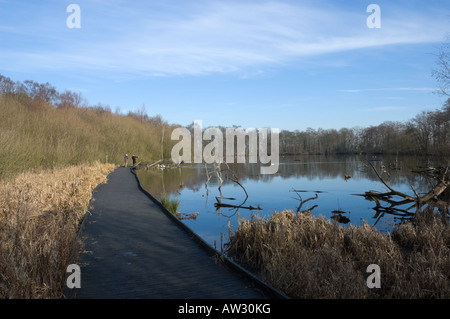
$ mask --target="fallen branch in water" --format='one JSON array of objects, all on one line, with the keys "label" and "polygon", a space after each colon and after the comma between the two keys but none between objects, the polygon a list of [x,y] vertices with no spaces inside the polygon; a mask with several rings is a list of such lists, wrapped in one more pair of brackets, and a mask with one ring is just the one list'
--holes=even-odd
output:
[{"label": "fallen branch in water", "polygon": [[310,208],[307,209],[303,211],[301,211],[301,207],[307,202],[311,200],[314,200],[318,198],[318,196],[317,191],[315,197],[312,197],[305,200],[303,200],[299,193],[300,191],[293,189],[292,192],[295,192],[299,198],[300,203],[298,207],[297,208],[296,213],[303,213],[307,211],[311,211],[315,208],[319,206],[317,205],[315,205]]},{"label": "fallen branch in water", "polygon": [[240,209],[257,210],[262,210],[259,206],[259,204],[257,207],[249,206],[243,206],[243,204],[239,205],[230,204],[224,203],[222,203],[221,199],[217,197],[215,197],[216,199],[216,203],[214,203],[214,206],[218,209],[224,207]]},{"label": "fallen branch in water", "polygon": [[[381,213],[387,212],[396,215],[413,215],[413,213],[409,212],[411,209],[416,208],[416,212],[426,205],[443,206],[448,206],[449,204],[439,199],[439,196],[445,192],[450,184],[448,173],[449,173],[449,167],[444,168],[420,171],[415,171],[421,173],[426,172],[429,177],[432,177],[437,180],[437,184],[426,194],[421,197],[412,185],[410,186],[415,196],[411,196],[396,190],[389,185],[381,176],[371,162],[369,161],[369,165],[370,165],[380,181],[387,187],[389,191],[384,193],[372,191],[365,192],[365,194],[356,194],[360,196],[363,196],[367,199],[375,202],[376,206],[374,209],[378,212],[375,218]],[[388,207],[383,207],[379,201],[387,202],[390,206]],[[398,208],[398,206],[408,205],[406,204],[413,204],[405,209]],[[394,199],[395,196],[401,199]],[[433,174],[429,174],[432,170]]]},{"label": "fallen branch in water", "polygon": [[[248,194],[246,190],[243,185],[239,182],[236,174],[232,171],[230,169],[227,163],[224,163],[227,165],[227,169],[221,170],[220,169],[220,174],[224,171],[230,171],[231,175],[231,177],[230,178],[227,174],[227,178],[238,185],[242,188],[246,195],[246,197],[243,203],[245,203],[248,198]],[[219,190],[222,184],[221,182],[221,185],[219,186]]]},{"label": "fallen branch in water", "polygon": [[161,162],[163,161],[161,160],[159,160],[153,163],[147,163],[145,167],[146,171],[147,170],[154,167]]},{"label": "fallen branch in water", "polygon": [[[258,211],[263,209],[258,205],[257,207],[249,206],[244,206],[248,198],[248,194],[245,188],[239,181],[237,176],[229,167],[227,163],[224,164],[228,167],[224,169],[221,168],[221,162],[214,165],[214,172],[209,172],[206,165],[205,166],[207,180],[205,183],[205,187],[207,191],[207,197],[209,193],[208,185],[211,179],[215,175],[219,182],[218,190],[220,195],[220,198],[216,196],[216,203],[214,203],[216,210],[220,210],[220,208],[229,208],[236,209],[236,213],[239,209],[258,210]],[[234,198],[225,198],[222,193],[221,188],[225,180],[229,180],[241,187],[245,194],[245,198],[242,203],[238,205],[225,203],[222,202],[223,199],[227,199],[234,200]],[[221,173],[226,172],[224,176]]]}]

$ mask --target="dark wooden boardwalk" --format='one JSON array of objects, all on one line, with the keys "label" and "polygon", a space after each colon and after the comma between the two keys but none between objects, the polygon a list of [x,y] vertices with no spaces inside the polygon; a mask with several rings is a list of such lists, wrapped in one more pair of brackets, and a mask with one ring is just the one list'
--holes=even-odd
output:
[{"label": "dark wooden boardwalk", "polygon": [[187,232],[164,212],[162,208],[138,187],[138,181],[130,169],[121,167],[111,173],[106,184],[99,186],[94,192],[91,213],[87,216],[82,229],[81,238],[84,245],[78,263],[81,268],[81,288],[66,289],[67,298],[125,299],[134,298],[159,299],[202,299],[206,298],[223,299],[233,299],[248,298],[255,299],[271,297],[241,273],[234,271],[229,267],[219,262]]}]

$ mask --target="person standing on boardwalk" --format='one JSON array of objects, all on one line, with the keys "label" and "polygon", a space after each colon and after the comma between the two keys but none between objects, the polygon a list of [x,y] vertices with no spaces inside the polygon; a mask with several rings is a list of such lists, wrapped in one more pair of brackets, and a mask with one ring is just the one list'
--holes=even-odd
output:
[{"label": "person standing on boardwalk", "polygon": [[136,167],[136,161],[138,157],[139,156],[137,156],[133,154],[132,157],[133,168],[135,165]]},{"label": "person standing on boardwalk", "polygon": [[125,154],[124,159],[125,167],[127,167],[128,161],[128,154]]}]

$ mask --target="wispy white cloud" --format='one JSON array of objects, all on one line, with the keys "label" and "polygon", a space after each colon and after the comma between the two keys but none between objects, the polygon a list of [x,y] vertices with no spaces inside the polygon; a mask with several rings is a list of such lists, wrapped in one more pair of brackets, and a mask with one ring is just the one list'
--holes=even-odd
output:
[{"label": "wispy white cloud", "polygon": [[406,109],[406,107],[400,106],[383,106],[379,107],[374,107],[370,108],[362,109],[362,111],[367,112],[377,112],[394,111],[401,111]]},{"label": "wispy white cloud", "polygon": [[[400,16],[383,19],[382,28],[378,30],[368,29],[365,24],[368,15],[362,6],[360,11],[356,10],[316,7],[303,2],[259,1],[221,1],[177,2],[178,6],[163,4],[151,4],[117,1],[91,3],[79,0],[82,11],[82,29],[70,31],[66,29],[40,34],[41,46],[39,42],[31,48],[3,47],[0,62],[13,68],[33,68],[46,67],[62,69],[84,69],[134,73],[160,76],[171,75],[222,73],[241,71],[251,68],[260,70],[260,66],[286,64],[302,58],[323,54],[395,44],[437,42],[443,38],[444,19],[409,12],[403,8]],[[3,25],[0,29],[0,34],[11,32],[11,26]],[[44,44],[56,41],[50,48]],[[108,15],[102,13],[109,5]],[[96,17],[91,11],[98,12]]]},{"label": "wispy white cloud", "polygon": [[432,92],[437,90],[437,88],[418,87],[414,88],[414,87],[409,88],[405,87],[400,87],[402,88],[378,88],[358,89],[346,89],[338,90],[338,92],[347,93],[353,93],[372,92],[393,91],[427,91]]}]

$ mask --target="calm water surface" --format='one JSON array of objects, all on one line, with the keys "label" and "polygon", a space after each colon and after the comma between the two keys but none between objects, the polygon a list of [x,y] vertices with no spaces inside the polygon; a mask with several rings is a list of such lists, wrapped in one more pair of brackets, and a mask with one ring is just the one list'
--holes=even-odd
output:
[{"label": "calm water surface", "polygon": [[[309,201],[303,205],[302,210],[317,205],[312,211],[315,216],[333,217],[333,211],[339,210],[350,220],[349,224],[360,225],[365,221],[382,232],[390,232],[394,223],[398,222],[399,216],[386,214],[381,218],[375,218],[374,203],[358,195],[370,190],[383,192],[388,190],[378,179],[366,160],[371,160],[378,171],[386,170],[381,174],[391,187],[414,196],[410,184],[420,193],[427,192],[432,185],[428,180],[410,171],[427,164],[425,158],[405,157],[357,156],[327,157],[322,156],[281,157],[278,173],[273,175],[260,175],[260,167],[256,164],[230,164],[229,166],[249,195],[244,206],[260,207],[260,210],[225,208],[215,209],[216,197],[222,197],[222,202],[239,206],[246,199],[246,194],[239,185],[226,178],[227,171],[222,172],[223,183],[220,194],[218,189],[219,183],[214,170],[214,166],[209,166],[194,164],[179,168],[139,170],[138,174],[143,186],[157,198],[165,194],[180,201],[179,210],[182,214],[200,213],[195,220],[182,220],[211,245],[220,249],[221,242],[227,242],[229,225],[234,231],[238,223],[237,217],[251,218],[251,214],[258,214],[262,217],[270,216],[273,212],[288,209],[295,211],[300,204],[298,194],[304,200],[318,195],[317,199]],[[395,163],[399,169],[388,168]],[[212,176],[206,188],[207,176]],[[350,175],[351,179],[345,180],[344,175]],[[221,169],[227,169],[226,165],[222,164]],[[302,191],[296,193],[292,190]]]}]

